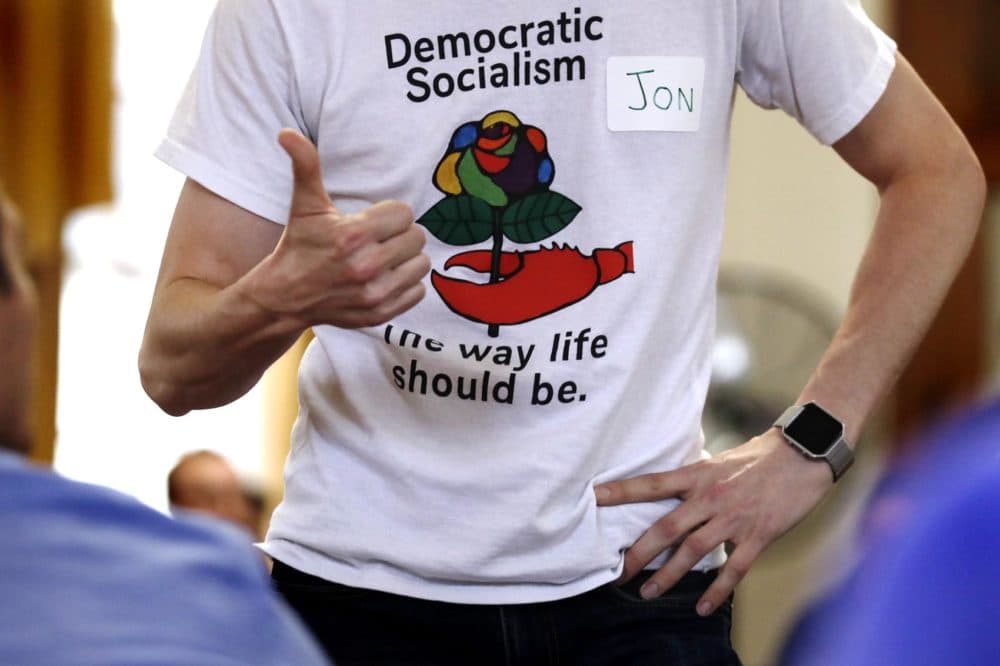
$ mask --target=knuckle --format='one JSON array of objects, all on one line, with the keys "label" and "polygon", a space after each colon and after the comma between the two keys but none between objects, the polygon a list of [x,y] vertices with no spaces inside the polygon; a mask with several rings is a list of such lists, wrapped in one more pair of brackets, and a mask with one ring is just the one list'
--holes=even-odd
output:
[{"label": "knuckle", "polygon": [[783,533],[786,529],[781,526],[779,517],[773,516],[765,515],[763,516],[747,516],[744,521],[745,529],[749,546],[762,549],[764,545],[770,543]]},{"label": "knuckle", "polygon": [[348,261],[343,267],[341,273],[344,281],[350,284],[364,284],[366,281],[367,275],[362,265],[355,261]]},{"label": "knuckle", "polygon": [[648,476],[646,480],[646,489],[650,494],[659,495],[663,493],[668,489],[669,477],[663,473],[656,473]]},{"label": "knuckle", "polygon": [[743,579],[749,571],[749,563],[741,561],[730,561],[728,564],[729,573],[733,580],[737,582]]},{"label": "knuckle", "polygon": [[763,543],[769,543],[777,538],[781,533],[780,528],[770,520],[764,520],[761,524],[751,531],[750,536],[753,541]]},{"label": "knuckle", "polygon": [[385,202],[386,207],[394,216],[411,221],[415,218],[412,207],[402,201],[396,200],[389,200]]},{"label": "knuckle", "polygon": [[688,481],[693,484],[703,483],[705,479],[712,478],[714,475],[715,466],[719,463],[714,459],[707,459],[698,461],[689,465],[681,470],[685,474]]},{"label": "knuckle", "polygon": [[424,232],[419,226],[413,225],[407,233],[416,236],[417,250],[419,252],[423,250],[427,242],[427,238]]},{"label": "knuckle", "polygon": [[382,269],[382,262],[379,256],[353,256],[345,263],[344,274],[349,281],[360,284],[365,284],[366,288],[370,286],[368,283],[378,276]]},{"label": "knuckle", "polygon": [[388,293],[385,299],[371,309],[374,314],[381,318],[388,319],[396,315],[400,310],[400,296],[394,293]]},{"label": "knuckle", "polygon": [[670,516],[661,519],[654,524],[654,534],[663,541],[672,542],[679,536],[679,527],[676,520]]},{"label": "knuckle", "polygon": [[684,548],[692,554],[699,557],[711,550],[714,545],[710,543],[708,538],[697,534],[694,534],[687,537],[684,542]]},{"label": "knuckle", "polygon": [[693,563],[701,559],[705,552],[701,550],[691,542],[689,538],[684,540],[677,548],[676,555],[675,557],[680,561]]},{"label": "knuckle", "polygon": [[432,270],[432,263],[429,257],[425,254],[420,254],[417,264],[417,269],[420,280]]},{"label": "knuckle", "polygon": [[723,481],[715,481],[708,486],[705,493],[708,500],[714,502],[720,501],[728,494],[728,487]]},{"label": "knuckle", "polygon": [[719,515],[718,519],[727,531],[727,532],[735,537],[747,534],[747,522],[745,517],[742,513],[736,512],[726,512]]},{"label": "knuckle", "polygon": [[623,565],[623,571],[622,578],[631,578],[640,571],[649,560],[643,558],[635,548],[630,548],[625,554]]},{"label": "knuckle", "polygon": [[378,306],[383,303],[389,294],[389,290],[384,284],[377,282],[368,282],[362,287],[359,297],[360,304],[364,307],[377,310]]},{"label": "knuckle", "polygon": [[342,260],[348,257],[361,245],[367,240],[368,233],[366,228],[362,225],[357,223],[342,223],[335,226],[331,233],[331,249],[336,259]]}]

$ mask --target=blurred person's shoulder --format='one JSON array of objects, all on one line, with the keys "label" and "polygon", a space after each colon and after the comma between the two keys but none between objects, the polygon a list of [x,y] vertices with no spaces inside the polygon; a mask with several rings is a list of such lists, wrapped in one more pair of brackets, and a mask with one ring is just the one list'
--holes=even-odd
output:
[{"label": "blurred person's shoulder", "polygon": [[916,440],[900,466],[902,476],[911,477],[916,484],[944,484],[944,490],[956,484],[959,490],[981,476],[1000,474],[1000,395],[986,402],[973,406],[938,423]]},{"label": "blurred person's shoulder", "polygon": [[[203,521],[175,520],[117,491],[68,479],[11,454],[0,452],[0,557],[5,563],[4,604],[0,609],[0,663],[58,663],[84,651],[101,657],[96,663],[254,663],[325,663],[314,645],[271,590],[265,568],[245,534]],[[58,642],[36,640],[32,627],[40,626],[62,637]]]},{"label": "blurred person's shoulder", "polygon": [[121,548],[131,543],[142,548],[159,541],[182,545],[200,542],[204,547],[230,550],[248,555],[247,562],[254,562],[245,537],[237,530],[225,529],[209,521],[188,520],[178,521],[147,506],[130,496],[106,487],[72,480],[12,453],[0,451],[0,505],[4,509],[0,517],[0,528],[6,527],[2,522],[18,520],[18,516],[45,516],[48,520],[38,526],[54,532],[71,522],[77,527],[64,535],[68,539],[84,538],[79,528],[87,527],[92,535],[108,539],[107,543]]}]

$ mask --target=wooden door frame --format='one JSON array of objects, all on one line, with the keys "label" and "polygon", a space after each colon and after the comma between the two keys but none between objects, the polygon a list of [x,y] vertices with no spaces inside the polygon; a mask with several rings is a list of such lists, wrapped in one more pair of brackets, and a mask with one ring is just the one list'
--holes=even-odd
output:
[{"label": "wooden door frame", "polygon": [[[995,48],[1000,39],[1000,6],[993,0],[953,0],[945,4],[937,0],[894,0],[895,34],[900,49],[951,113],[971,141],[992,185],[1000,184],[1000,125],[995,121],[1000,114],[1000,51]],[[905,443],[910,435],[977,396],[983,385],[989,363],[988,270],[990,263],[983,229],[935,321],[897,385],[892,408],[897,443]]]}]

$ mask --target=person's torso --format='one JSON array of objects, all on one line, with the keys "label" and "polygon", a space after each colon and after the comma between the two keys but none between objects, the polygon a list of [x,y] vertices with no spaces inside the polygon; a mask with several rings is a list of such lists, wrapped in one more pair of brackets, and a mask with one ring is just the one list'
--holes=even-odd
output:
[{"label": "person's torso", "polygon": [[614,579],[622,550],[673,504],[668,502],[597,510],[591,488],[595,482],[680,466],[701,456],[700,417],[708,373],[730,118],[737,56],[738,15],[735,2],[401,3],[379,1],[276,4],[289,41],[304,123],[320,149],[327,187],[338,207],[351,212],[386,198],[408,203],[426,231],[433,270],[424,302],[387,325],[353,332],[322,326],[303,364],[300,385],[302,408],[287,470],[288,492],[269,536],[269,551],[296,567],[345,583],[452,601],[525,601],[564,596]]}]

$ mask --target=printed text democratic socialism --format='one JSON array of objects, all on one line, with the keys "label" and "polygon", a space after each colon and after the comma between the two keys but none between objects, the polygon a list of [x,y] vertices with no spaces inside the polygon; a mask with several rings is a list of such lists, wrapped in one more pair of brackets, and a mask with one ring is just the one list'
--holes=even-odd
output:
[{"label": "printed text democratic socialism", "polygon": [[[386,62],[389,69],[410,66],[405,75],[410,88],[406,95],[412,102],[425,102],[433,96],[446,98],[456,93],[485,89],[540,85],[586,79],[587,61],[580,53],[569,54],[552,52],[558,47],[603,39],[603,16],[582,16],[581,8],[577,7],[570,13],[564,11],[556,18],[503,26],[497,29],[484,28],[474,32],[460,32],[441,34],[435,37],[413,38],[401,32],[385,35]],[[467,63],[475,56],[475,63]],[[449,68],[449,61],[457,61]]]}]

